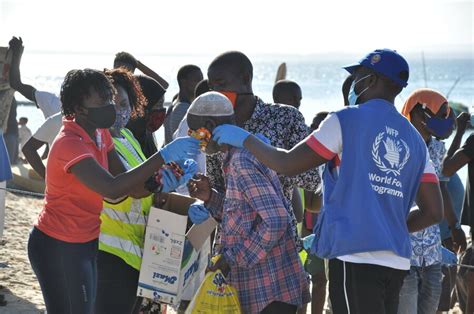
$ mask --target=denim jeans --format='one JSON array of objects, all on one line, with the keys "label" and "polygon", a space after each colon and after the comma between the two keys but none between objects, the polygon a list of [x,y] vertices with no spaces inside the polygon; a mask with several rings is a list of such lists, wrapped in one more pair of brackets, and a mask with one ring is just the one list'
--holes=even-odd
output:
[{"label": "denim jeans", "polygon": [[409,275],[405,277],[403,285],[400,292],[400,297],[399,301],[398,314],[431,314],[436,313],[438,306],[441,293],[441,286],[442,278],[441,263],[423,267],[411,266]]}]

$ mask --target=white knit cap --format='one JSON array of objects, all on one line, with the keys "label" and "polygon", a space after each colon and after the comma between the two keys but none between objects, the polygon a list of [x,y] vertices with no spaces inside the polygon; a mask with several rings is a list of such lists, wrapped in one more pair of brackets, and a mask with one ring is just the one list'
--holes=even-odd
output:
[{"label": "white knit cap", "polygon": [[234,114],[232,104],[228,98],[224,95],[218,92],[212,91],[203,94],[198,97],[193,101],[188,110],[187,113],[197,116],[230,116]]}]

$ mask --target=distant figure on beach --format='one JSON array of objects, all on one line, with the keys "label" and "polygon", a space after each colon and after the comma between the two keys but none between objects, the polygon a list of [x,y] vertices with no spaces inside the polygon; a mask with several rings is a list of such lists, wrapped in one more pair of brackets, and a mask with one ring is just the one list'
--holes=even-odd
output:
[{"label": "distant figure on beach", "polygon": [[61,105],[59,97],[52,93],[38,90],[34,87],[22,82],[20,68],[21,59],[24,49],[21,38],[13,37],[9,44],[12,52],[12,64],[10,70],[10,81],[11,87],[20,93],[29,100],[35,103],[37,107],[41,110],[46,120],[33,136],[30,136],[22,146],[21,151],[25,158],[39,175],[44,178],[45,174],[45,167],[42,161],[42,157],[39,155],[38,150],[45,145],[45,153],[47,153],[52,142],[62,126]]},{"label": "distant figure on beach", "polygon": [[273,97],[273,103],[284,104],[289,105],[295,107],[297,110],[300,107],[302,98],[302,92],[300,86],[296,82],[289,80],[280,80],[274,85],[272,93]]},{"label": "distant figure on beach", "polygon": [[[108,128],[114,125],[116,118],[115,100],[116,90],[112,83],[103,72],[90,69],[68,71],[61,88],[61,101],[64,118],[61,130],[52,145],[46,169],[46,186],[44,206],[31,232],[28,244],[28,253],[31,265],[39,281],[48,313],[76,313],[85,314],[94,313],[97,290],[97,268],[98,240],[100,233],[100,215],[103,209],[103,199],[117,200],[127,196],[139,198],[150,193],[145,187],[145,182],[166,163],[193,158],[199,149],[199,142],[191,138],[180,138],[166,146],[143,163],[127,171],[116,150]],[[165,169],[167,179],[155,184],[161,184],[164,191],[173,190],[179,183],[174,175]]]},{"label": "distant figure on beach", "polygon": [[61,104],[59,98],[54,94],[47,92],[39,91],[33,86],[23,83],[21,79],[20,67],[21,59],[24,49],[21,38],[13,37],[9,43],[10,49],[13,53],[10,71],[10,86],[29,100],[35,103],[37,107],[41,110],[45,118],[47,118],[61,111]]},{"label": "distant figure on beach", "polygon": [[[210,270],[220,269],[229,280],[231,285],[236,288],[243,313],[296,313],[297,308],[310,301],[308,282],[299,257],[295,238],[297,231],[292,222],[292,211],[283,193],[277,174],[259,162],[247,150],[217,145],[213,140],[205,148],[206,155],[220,151],[225,152],[226,156],[223,166],[226,176],[226,197],[229,201],[219,204],[192,205],[189,210],[189,216],[195,224],[203,223],[210,215],[222,222],[221,241],[221,258]],[[215,127],[227,123],[235,123],[233,106],[228,98],[217,92],[209,92],[200,96],[192,103],[187,115],[187,119],[190,130],[195,131],[205,128],[211,135]],[[195,181],[190,181],[189,186],[190,190],[196,190]]]},{"label": "distant figure on beach", "polygon": [[32,134],[31,130],[27,127],[28,120],[29,119],[25,117],[21,117],[18,122],[19,128],[19,148],[20,154],[19,154],[21,159],[25,159],[21,151],[26,142],[27,142],[32,135]]},{"label": "distant figure on beach", "polygon": [[157,73],[148,67],[139,60],[134,57],[134,56],[127,52],[120,52],[115,55],[113,64],[113,68],[123,67],[130,71],[130,72],[134,73],[136,69],[140,70],[144,74],[152,78],[158,82],[166,91],[169,85],[170,84]]},{"label": "distant figure on beach", "polygon": [[165,143],[171,142],[174,134],[178,128],[179,124],[183,120],[190,105],[194,99],[194,92],[197,84],[204,79],[201,69],[195,65],[186,65],[181,67],[177,75],[177,79],[179,87],[179,93],[177,98],[173,103],[172,108],[170,108],[165,121]]},{"label": "distant figure on beach", "polygon": [[[350,106],[329,115],[314,133],[290,150],[278,149],[263,142],[247,131],[232,125],[222,125],[213,130],[213,138],[221,145],[225,144],[246,149],[267,166],[282,174],[293,176],[325,163],[323,179],[323,207],[314,230],[313,253],[320,257],[329,259],[329,291],[333,313],[397,313],[400,289],[410,267],[411,248],[409,234],[440,222],[443,216],[442,199],[437,176],[430,161],[426,145],[418,132],[394,107],[394,99],[408,83],[409,69],[406,60],[394,50],[378,49],[368,54],[358,62],[344,68],[354,77],[349,94],[355,95],[353,103],[359,106]],[[402,144],[401,163],[392,167],[384,156],[387,152],[382,143],[389,138]],[[416,197],[419,208],[409,212]]]}]

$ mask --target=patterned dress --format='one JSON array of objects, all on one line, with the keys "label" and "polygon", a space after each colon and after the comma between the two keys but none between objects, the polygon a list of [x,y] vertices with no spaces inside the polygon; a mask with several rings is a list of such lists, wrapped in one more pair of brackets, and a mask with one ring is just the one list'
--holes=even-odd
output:
[{"label": "patterned dress", "polygon": [[[412,247],[411,266],[415,266],[420,267],[433,265],[441,262],[441,241],[439,225],[436,224],[417,232],[411,233],[410,236]],[[433,138],[428,144],[428,151],[437,175],[438,175],[440,181],[445,181],[448,179],[441,175],[442,167],[442,161],[446,153],[446,149],[444,143]]]}]

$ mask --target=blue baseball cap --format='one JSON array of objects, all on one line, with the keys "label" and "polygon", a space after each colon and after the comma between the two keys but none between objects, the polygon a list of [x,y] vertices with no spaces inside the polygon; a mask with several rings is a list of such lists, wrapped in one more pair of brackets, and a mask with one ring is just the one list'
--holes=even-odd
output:
[{"label": "blue baseball cap", "polygon": [[387,77],[397,84],[402,87],[406,87],[407,85],[409,70],[408,62],[399,54],[395,50],[387,49],[378,49],[368,54],[357,63],[343,67],[347,71],[352,74],[358,66],[364,66]]}]

